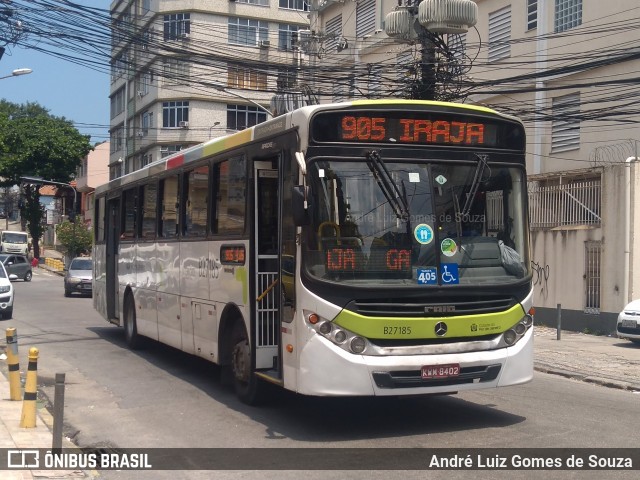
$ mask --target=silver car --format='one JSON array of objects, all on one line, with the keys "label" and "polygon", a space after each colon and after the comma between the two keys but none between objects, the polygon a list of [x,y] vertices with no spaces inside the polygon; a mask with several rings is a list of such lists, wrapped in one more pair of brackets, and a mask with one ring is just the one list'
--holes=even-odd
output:
[{"label": "silver car", "polygon": [[72,260],[64,278],[64,293],[65,297],[69,297],[73,292],[91,296],[92,294],[92,278],[93,260],[89,257],[77,257]]},{"label": "silver car", "polygon": [[640,345],[640,300],[635,300],[628,304],[619,315],[617,321],[616,332],[618,337],[628,339]]}]

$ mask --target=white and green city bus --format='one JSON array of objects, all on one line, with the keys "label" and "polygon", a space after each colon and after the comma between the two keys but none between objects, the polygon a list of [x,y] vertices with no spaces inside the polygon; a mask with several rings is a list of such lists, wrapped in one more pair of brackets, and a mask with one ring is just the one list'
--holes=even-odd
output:
[{"label": "white and green city bus", "polygon": [[249,404],[260,399],[265,381],[302,394],[326,396],[403,395],[445,393],[520,384],[531,380],[533,371],[532,296],[525,163],[525,132],[521,122],[487,108],[428,101],[384,100],[308,106],[230,135],[185,150],[98,187],[95,197],[94,306],[108,321],[123,327],[127,343],[134,349],[144,336],[221,365],[230,375],[240,398]]}]

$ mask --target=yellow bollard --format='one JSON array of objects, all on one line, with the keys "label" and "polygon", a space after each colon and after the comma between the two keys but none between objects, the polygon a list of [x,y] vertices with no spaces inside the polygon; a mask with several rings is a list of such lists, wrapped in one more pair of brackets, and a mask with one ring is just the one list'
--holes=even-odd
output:
[{"label": "yellow bollard", "polygon": [[20,426],[22,428],[32,428],[36,426],[36,412],[37,390],[37,363],[39,351],[35,346],[29,349],[29,359],[26,377],[25,387]]},{"label": "yellow bollard", "polygon": [[18,341],[16,328],[12,327],[6,329],[7,360],[10,390],[10,400],[19,401],[21,398],[20,371],[19,370]]}]

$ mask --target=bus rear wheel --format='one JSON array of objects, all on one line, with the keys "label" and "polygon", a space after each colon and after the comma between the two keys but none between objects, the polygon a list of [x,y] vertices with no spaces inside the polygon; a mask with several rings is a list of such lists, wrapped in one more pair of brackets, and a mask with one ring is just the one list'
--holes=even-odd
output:
[{"label": "bus rear wheel", "polygon": [[241,324],[237,323],[232,336],[232,344],[231,367],[233,378],[234,389],[239,399],[244,403],[250,405],[256,405],[262,403],[265,399],[265,389],[266,385],[258,378],[252,370],[251,361],[251,349],[245,329]]}]

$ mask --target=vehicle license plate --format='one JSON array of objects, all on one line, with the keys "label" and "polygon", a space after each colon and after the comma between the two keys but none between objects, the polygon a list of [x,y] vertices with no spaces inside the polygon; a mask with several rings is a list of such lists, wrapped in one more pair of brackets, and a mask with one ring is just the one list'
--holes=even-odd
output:
[{"label": "vehicle license plate", "polygon": [[459,364],[447,364],[445,365],[429,365],[421,367],[421,375],[422,379],[436,379],[443,378],[456,377],[460,374],[460,369]]},{"label": "vehicle license plate", "polygon": [[83,289],[91,289],[92,287],[92,285],[90,284],[82,284],[81,287]]},{"label": "vehicle license plate", "polygon": [[637,328],[637,321],[635,320],[623,319],[621,323],[622,326],[628,328]]}]

